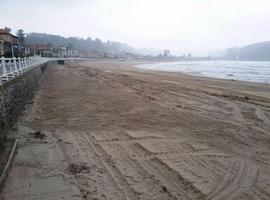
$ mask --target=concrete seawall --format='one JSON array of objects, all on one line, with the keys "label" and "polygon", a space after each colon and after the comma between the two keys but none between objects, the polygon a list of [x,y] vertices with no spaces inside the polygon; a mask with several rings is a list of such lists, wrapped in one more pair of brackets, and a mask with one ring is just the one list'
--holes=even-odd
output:
[{"label": "concrete seawall", "polygon": [[17,120],[21,113],[24,108],[25,104],[33,97],[35,91],[38,87],[41,79],[45,71],[47,66],[50,63],[46,63],[38,66],[20,75],[15,78],[0,85],[0,143],[4,141],[7,135],[8,131],[14,124]]}]

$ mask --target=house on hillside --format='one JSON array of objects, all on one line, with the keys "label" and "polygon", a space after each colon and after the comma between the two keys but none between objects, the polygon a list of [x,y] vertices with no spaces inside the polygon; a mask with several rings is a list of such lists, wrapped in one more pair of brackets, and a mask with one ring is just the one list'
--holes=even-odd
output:
[{"label": "house on hillside", "polygon": [[37,55],[38,53],[38,49],[39,45],[35,44],[30,44],[32,45],[26,45],[29,47],[30,55],[33,56]]},{"label": "house on hillside", "polygon": [[75,49],[67,49],[67,57],[78,57],[79,55],[79,51]]},{"label": "house on hillside", "polygon": [[79,51],[73,47],[74,46],[70,43],[69,43],[66,48],[66,52],[67,50],[66,54],[68,54],[65,56],[70,57],[78,57],[79,55]]},{"label": "house on hillside", "polygon": [[35,48],[35,54],[39,55],[43,57],[53,57],[53,47],[54,49],[53,45],[52,45],[49,43],[46,45],[41,44],[37,45],[31,47],[34,48]]},{"label": "house on hillside", "polygon": [[55,57],[67,57],[67,51],[66,47],[54,47],[52,52],[52,56]]},{"label": "house on hillside", "polygon": [[5,30],[6,29],[0,29],[0,56],[9,57],[18,56],[19,52],[18,51],[18,37],[13,35]]},{"label": "house on hillside", "polygon": [[68,49],[67,47],[67,57],[78,57],[79,55],[79,51],[75,49]]},{"label": "house on hillside", "polygon": [[55,47],[50,43],[46,44],[48,45],[40,44],[34,44],[27,46],[29,47],[30,55],[39,55],[43,57],[78,57],[79,55],[79,51],[73,48],[65,47],[66,46]]},{"label": "house on hillside", "polygon": [[39,53],[37,54],[43,57],[52,57],[53,53],[52,55],[53,48],[47,47],[39,47],[37,51]]},{"label": "house on hillside", "polygon": [[43,57],[67,57],[67,51],[66,47],[54,47],[50,44],[45,45],[47,46],[42,45],[38,46],[36,51],[36,55],[37,54]]}]

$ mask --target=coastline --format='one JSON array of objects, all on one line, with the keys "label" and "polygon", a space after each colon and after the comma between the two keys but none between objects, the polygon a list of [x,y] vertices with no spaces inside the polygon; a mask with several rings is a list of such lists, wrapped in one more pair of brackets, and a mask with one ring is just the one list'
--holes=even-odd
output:
[{"label": "coastline", "polygon": [[244,61],[240,61],[218,60],[210,60],[208,61],[187,61],[169,62],[165,62],[149,63],[136,65],[137,68],[144,69],[148,69],[157,71],[170,72],[179,72],[190,75],[222,79],[230,80],[235,81],[241,81],[259,83],[269,85],[270,81],[270,62]]},{"label": "coastline", "polygon": [[[157,64],[160,62],[152,61],[147,61],[143,60],[135,61],[124,61],[98,60],[90,62],[93,63],[97,63],[97,67],[104,70],[108,71],[115,70],[120,73],[137,72],[145,73],[150,75],[153,74],[159,76],[167,76],[175,81],[179,81],[179,80],[183,79],[183,81],[190,81],[194,80],[198,84],[201,80],[205,84],[209,84],[214,85],[217,83],[220,87],[225,89],[232,90],[229,88],[238,88],[240,93],[247,89],[252,92],[256,93],[256,91],[262,95],[270,98],[270,88],[269,84],[254,82],[239,80],[218,78],[206,76],[194,75],[178,71],[166,71],[156,70],[141,68],[137,67],[137,65],[148,64]],[[88,61],[82,63],[90,63]],[[99,64],[102,63],[102,65]]]}]

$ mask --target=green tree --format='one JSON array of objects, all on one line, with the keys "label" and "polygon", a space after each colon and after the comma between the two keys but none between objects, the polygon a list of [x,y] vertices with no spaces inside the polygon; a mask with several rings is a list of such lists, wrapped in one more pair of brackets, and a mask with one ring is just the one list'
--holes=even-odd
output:
[{"label": "green tree", "polygon": [[68,43],[67,48],[69,50],[74,50],[74,48],[72,44],[70,43]]},{"label": "green tree", "polygon": [[17,32],[18,40],[18,56],[22,57],[25,56],[25,34],[23,30],[21,29],[20,28]]},{"label": "green tree", "polygon": [[19,39],[18,40],[20,45],[24,46],[25,40],[25,34],[23,30],[21,29],[20,28],[17,32],[17,35]]}]

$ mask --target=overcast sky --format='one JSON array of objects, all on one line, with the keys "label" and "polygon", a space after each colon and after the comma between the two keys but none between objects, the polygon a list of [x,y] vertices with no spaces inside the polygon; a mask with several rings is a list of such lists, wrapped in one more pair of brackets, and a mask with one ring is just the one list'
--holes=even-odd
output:
[{"label": "overcast sky", "polygon": [[138,48],[170,49],[175,53],[179,54],[191,52],[195,53],[227,48],[233,46],[240,46],[256,42],[265,41],[270,40],[270,0],[0,0],[0,27],[9,26],[15,31],[20,28],[28,32],[40,32],[63,35],[64,36],[73,36],[99,38],[104,41],[111,40],[127,43],[132,46]]}]

